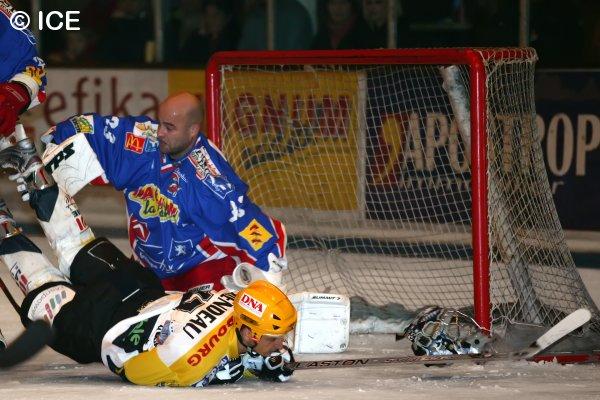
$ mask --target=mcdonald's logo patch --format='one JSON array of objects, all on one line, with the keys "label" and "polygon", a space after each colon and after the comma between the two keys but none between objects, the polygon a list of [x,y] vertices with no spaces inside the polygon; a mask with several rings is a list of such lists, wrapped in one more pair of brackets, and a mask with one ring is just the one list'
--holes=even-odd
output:
[{"label": "mcdonald's logo patch", "polygon": [[133,135],[131,132],[127,132],[126,135],[125,145],[125,149],[139,154],[143,153],[146,140],[146,138]]}]

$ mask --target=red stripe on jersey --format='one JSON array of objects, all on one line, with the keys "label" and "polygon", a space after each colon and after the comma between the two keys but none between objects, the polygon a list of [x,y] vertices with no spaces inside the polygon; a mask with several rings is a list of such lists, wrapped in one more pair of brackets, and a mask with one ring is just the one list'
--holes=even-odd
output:
[{"label": "red stripe on jersey", "polygon": [[212,242],[218,249],[227,255],[232,257],[236,257],[240,259],[240,262],[247,262],[253,265],[257,264],[256,263],[256,259],[252,256],[245,250],[239,248],[233,243],[228,243]]},{"label": "red stripe on jersey", "polygon": [[161,168],[160,172],[163,173],[169,172],[175,169],[175,166],[172,164],[169,164],[161,166]]},{"label": "red stripe on jersey", "polygon": [[278,237],[277,244],[280,253],[280,257],[285,257],[285,251],[287,247],[287,235],[285,229],[285,227],[280,221],[270,217],[271,222]]},{"label": "red stripe on jersey", "polygon": [[200,241],[199,246],[209,257],[213,255],[220,250],[218,250],[218,249],[211,241],[208,237],[205,237]]},{"label": "red stripe on jersey", "polygon": [[110,182],[102,177],[104,176],[99,176],[95,178],[90,182],[90,184],[95,186],[106,185],[110,184],[108,183]]}]

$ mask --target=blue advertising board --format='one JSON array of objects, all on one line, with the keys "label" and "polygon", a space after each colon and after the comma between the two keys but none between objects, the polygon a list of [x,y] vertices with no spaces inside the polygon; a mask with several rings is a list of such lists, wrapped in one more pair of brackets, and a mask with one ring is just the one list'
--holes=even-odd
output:
[{"label": "blue advertising board", "polygon": [[542,144],[549,181],[563,229],[584,230],[600,230],[600,71],[537,71],[535,83],[536,104],[538,132],[542,135]]}]

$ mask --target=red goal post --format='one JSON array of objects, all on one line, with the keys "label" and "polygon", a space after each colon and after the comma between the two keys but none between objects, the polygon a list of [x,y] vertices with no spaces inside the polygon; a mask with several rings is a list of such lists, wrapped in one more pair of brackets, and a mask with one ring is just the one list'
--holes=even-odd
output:
[{"label": "red goal post", "polygon": [[[540,232],[550,237],[561,230],[557,220],[546,178],[541,173],[535,140],[525,145],[519,135],[535,137],[535,108],[533,104],[533,69],[537,57],[534,50],[529,48],[505,48],[501,49],[418,49],[384,50],[298,51],[226,52],[214,54],[206,68],[206,102],[208,137],[221,148],[239,173],[239,165],[252,165],[236,159],[248,153],[242,149],[227,146],[228,140],[243,145],[261,135],[274,135],[275,129],[269,121],[275,114],[282,138],[289,134],[290,129],[300,129],[291,122],[288,127],[282,128],[290,118],[290,97],[280,93],[280,102],[273,106],[271,95],[277,92],[277,85],[294,94],[304,103],[314,95],[303,93],[312,84],[305,74],[315,72],[315,86],[319,86],[329,71],[357,74],[356,82],[366,81],[366,86],[361,89],[363,97],[371,97],[371,87],[377,79],[378,90],[384,93],[378,101],[401,98],[400,103],[407,97],[413,97],[402,115],[408,115],[400,124],[396,146],[412,153],[423,152],[416,144],[425,133],[414,127],[416,120],[422,126],[435,125],[430,108],[445,109],[446,121],[459,139],[459,148],[469,149],[470,199],[460,199],[459,213],[454,210],[456,199],[451,195],[435,201],[435,205],[423,207],[424,211],[412,212],[408,222],[400,228],[410,231],[413,226],[458,226],[469,225],[466,231],[470,236],[471,249],[466,251],[472,265],[471,279],[472,289],[472,305],[462,299],[453,304],[453,295],[448,296],[448,304],[441,305],[458,307],[463,306],[472,307],[475,320],[485,329],[491,329],[494,319],[551,325],[563,314],[582,306],[595,307],[578,276],[562,237],[552,248],[541,242],[532,243]],[[536,175],[531,185],[536,187],[535,193],[525,193],[526,200],[517,200],[517,206],[513,207],[508,199],[514,191],[507,176],[514,168],[504,164],[512,154],[506,155],[508,147],[513,153],[521,151],[516,164],[536,160]],[[311,125],[311,121],[335,114],[339,110],[327,111],[322,103],[308,123],[303,122],[301,128],[311,144],[294,148],[294,154],[304,152],[312,145],[318,146],[313,133],[320,128]],[[532,209],[532,213],[542,215],[547,212],[549,222],[536,227],[534,220],[522,225],[512,223],[523,204]],[[583,291],[581,295],[570,292],[561,296],[570,298],[565,304],[559,299],[546,298],[563,279],[577,291]],[[358,125],[369,131],[371,121],[367,118],[360,122],[360,115],[382,106],[370,98],[360,100],[363,110],[356,111]],[[292,288],[320,290],[333,286],[311,275],[311,284],[293,282]],[[251,196],[260,205],[269,209],[269,202],[257,193],[262,192],[271,197],[277,188],[254,189],[250,181]],[[394,279],[385,272],[382,276],[370,275],[361,280],[368,283],[370,291],[378,290],[377,282]],[[340,170],[330,174],[338,177],[345,168],[362,170],[372,167],[358,160],[355,164],[340,164]],[[540,284],[532,277],[544,275],[543,269],[558,270],[557,278]],[[395,214],[403,214],[401,207],[386,204],[376,211],[363,210],[358,214],[382,214],[389,208],[393,208]],[[295,72],[304,74],[298,79],[298,87],[293,86],[295,78],[289,76],[283,85],[274,74],[291,74]],[[441,220],[437,220],[439,203],[447,200],[449,211]],[[435,227],[431,236],[416,247],[426,247],[440,236]],[[419,205],[420,198],[403,199],[401,194],[395,193],[400,199],[399,204]],[[380,226],[387,228],[401,218],[384,216]],[[408,309],[441,299],[436,295],[425,294],[423,301]],[[362,289],[351,282],[343,287],[352,296],[355,289],[364,297]],[[450,220],[466,210],[471,214],[469,222]],[[408,160],[405,155],[403,167],[409,168],[422,161],[416,156]],[[490,286],[496,275],[490,268],[491,264],[500,271],[497,275],[503,286]],[[330,161],[318,167],[303,165],[299,169],[306,169],[310,173],[335,162]],[[447,270],[441,256],[433,275]],[[451,74],[441,78],[430,78],[436,71],[444,69]],[[433,158],[449,158],[448,154],[440,156],[439,146],[432,157],[425,156],[426,163]],[[260,174],[284,174],[280,171],[274,172],[272,167],[259,170]],[[363,233],[352,236],[351,243],[364,242]],[[447,87],[437,88],[446,85],[454,86],[459,95],[455,99]],[[360,244],[349,253],[362,253],[367,246]],[[330,88],[342,86],[343,77],[338,76]],[[412,269],[407,275],[400,275],[399,280],[410,280],[415,273]],[[276,216],[288,226],[287,211]],[[358,142],[369,142],[357,127]],[[387,67],[407,70],[389,73],[380,70]],[[372,217],[355,225],[373,226]],[[498,151],[489,144],[490,137],[499,142]],[[338,227],[339,235],[349,227],[341,221]],[[278,161],[292,162],[291,151]],[[247,170],[241,177],[246,179],[258,173]],[[360,185],[369,185],[369,176],[363,176]],[[328,215],[322,222],[327,226],[334,224]],[[320,211],[332,208],[326,204],[316,206]],[[325,235],[329,242],[336,242],[331,237],[336,235],[329,232]],[[373,265],[381,262],[370,260],[361,262],[365,265]],[[243,103],[233,112],[231,102]],[[507,115],[516,121],[500,123]],[[390,251],[376,248],[374,253],[385,254]],[[395,241],[386,236],[384,247]],[[439,291],[451,291],[442,282]],[[318,88],[315,93],[323,94],[325,90],[339,90]],[[548,252],[539,257],[530,255],[541,251]],[[353,153],[361,157],[374,158],[360,152]],[[499,234],[497,226],[509,226]],[[421,258],[429,260],[434,257],[424,253]],[[387,260],[391,269],[397,268],[395,263]],[[494,157],[495,164],[490,165],[489,156]],[[408,234],[410,243],[418,240]],[[415,180],[432,178],[419,175]],[[375,269],[361,266],[360,271]],[[244,89],[244,81],[253,89]],[[433,141],[442,141],[433,133]],[[454,287],[461,287],[461,277]],[[326,248],[326,254],[330,254],[333,248]],[[522,145],[526,150],[513,150]],[[490,206],[490,196],[494,198],[494,204]],[[240,132],[241,126],[250,133]],[[261,85],[265,87],[264,92],[259,93]],[[492,119],[488,118],[489,112],[494,114]],[[296,175],[286,178],[293,181]],[[455,72],[450,69],[454,66],[458,67]],[[407,264],[406,259],[397,264]],[[334,153],[331,160],[338,160]],[[502,131],[499,135],[490,131]],[[443,94],[450,98],[440,99]],[[233,138],[247,135],[239,140]],[[246,118],[241,122],[235,118]],[[491,236],[495,244],[490,245]],[[491,297],[502,298],[492,301]],[[245,72],[249,78],[242,78]],[[345,248],[338,252],[345,254]],[[433,103],[440,101],[443,106]],[[536,202],[545,203],[540,207]],[[447,237],[440,241],[446,243]],[[292,262],[290,268],[296,268]]]}]

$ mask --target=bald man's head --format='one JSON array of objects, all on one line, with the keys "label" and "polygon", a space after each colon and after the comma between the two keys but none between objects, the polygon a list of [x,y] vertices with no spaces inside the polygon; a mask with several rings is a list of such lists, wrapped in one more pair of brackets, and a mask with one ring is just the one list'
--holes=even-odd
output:
[{"label": "bald man's head", "polygon": [[159,121],[158,138],[160,151],[175,159],[182,157],[193,147],[201,130],[203,115],[201,101],[191,93],[183,92],[168,97],[159,105],[158,116]]}]

